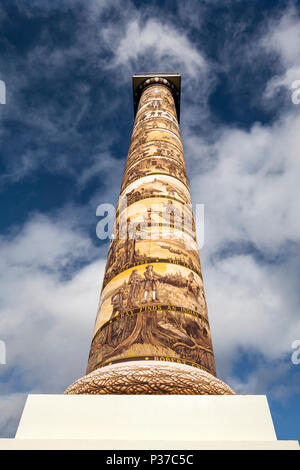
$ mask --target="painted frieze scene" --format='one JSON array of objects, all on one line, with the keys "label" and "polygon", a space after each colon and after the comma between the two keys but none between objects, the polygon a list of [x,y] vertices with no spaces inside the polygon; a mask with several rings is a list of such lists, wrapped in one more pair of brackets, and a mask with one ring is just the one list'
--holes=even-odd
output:
[{"label": "painted frieze scene", "polygon": [[102,292],[100,303],[99,316],[96,321],[89,363],[91,369],[108,362],[131,358],[137,358],[153,357],[181,359],[215,373],[211,340],[202,280],[199,276],[186,268],[160,263],[154,263],[141,266],[131,269],[115,277]]},{"label": "painted frieze scene", "polygon": [[[156,239],[128,239],[120,239],[112,240],[108,253],[105,273],[103,283],[103,287],[117,274],[132,267],[147,263],[158,262],[166,262],[181,265],[189,268],[201,277],[201,271],[198,251],[196,242],[188,236],[182,237],[180,232],[177,233],[173,231],[172,236],[174,237],[160,239],[158,234]],[[169,232],[165,232],[164,235],[167,236]]]},{"label": "painted frieze scene", "polygon": [[[164,229],[175,229],[183,231],[190,235],[196,241],[195,226],[191,205],[185,205],[171,199],[163,198],[148,198],[136,202],[130,205],[127,204],[128,201],[121,201],[121,203],[114,227],[112,237],[116,239],[123,238],[128,234],[129,238],[146,238],[146,236],[153,239],[152,232],[154,228],[160,227],[161,229],[159,237],[165,238]],[[123,231],[126,227],[126,233]]]},{"label": "painted frieze scene", "polygon": [[[127,186],[120,196],[126,199],[128,206],[140,200],[148,198],[154,198],[158,197],[172,199],[176,200],[184,204],[191,204],[191,200],[189,192],[186,186],[178,180],[168,175],[150,175],[139,179]],[[118,213],[118,206],[117,208],[117,215]]]},{"label": "painted frieze scene", "polygon": [[178,149],[178,147],[171,142],[167,142],[156,140],[147,141],[144,139],[133,151],[132,149],[128,155],[126,166],[126,170],[134,164],[143,159],[150,157],[156,157],[163,156],[168,157],[178,163],[179,163],[185,167],[184,156],[182,151]]},{"label": "painted frieze scene", "polygon": [[167,157],[149,157],[148,159],[142,160],[133,165],[129,168],[125,170],[122,185],[121,191],[123,191],[127,185],[128,185],[139,178],[149,175],[154,174],[164,174],[172,176],[178,179],[184,183],[188,188],[188,181],[186,171],[183,166],[172,159]]},{"label": "painted frieze scene", "polygon": [[202,278],[198,274],[186,267],[179,265],[159,262],[157,263],[136,266],[120,273],[111,280],[103,289],[100,297],[98,314],[96,320],[94,331],[95,334],[99,328],[108,321],[112,320],[116,315],[120,315],[133,308],[138,308],[142,307],[146,304],[160,304],[178,306],[192,311],[197,315],[207,319],[207,311]]}]

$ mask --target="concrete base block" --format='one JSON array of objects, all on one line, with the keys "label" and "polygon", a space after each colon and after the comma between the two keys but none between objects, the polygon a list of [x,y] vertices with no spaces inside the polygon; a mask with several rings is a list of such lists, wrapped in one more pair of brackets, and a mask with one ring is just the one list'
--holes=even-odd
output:
[{"label": "concrete base block", "polygon": [[187,449],[191,450],[210,449],[299,449],[298,441],[277,441],[266,396],[230,395],[217,396],[172,395],[29,395],[22,415],[15,439],[0,439],[0,449],[79,449],[158,450]]}]

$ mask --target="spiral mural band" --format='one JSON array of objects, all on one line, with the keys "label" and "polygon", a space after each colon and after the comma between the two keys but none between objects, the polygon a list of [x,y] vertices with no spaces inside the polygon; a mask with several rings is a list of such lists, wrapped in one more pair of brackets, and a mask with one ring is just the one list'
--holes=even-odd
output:
[{"label": "spiral mural band", "polygon": [[[87,372],[91,372],[105,363],[140,357],[167,357],[187,361],[215,374],[215,368],[200,264],[197,247],[194,221],[190,209],[190,220],[182,224],[184,207],[190,200],[182,146],[173,95],[164,85],[154,85],[147,88],[141,96],[133,130],[120,196],[126,195],[126,226],[137,221],[143,222],[143,238],[130,238],[120,239],[116,228],[109,251],[98,313],[95,325]],[[118,208],[116,223],[117,228],[121,212]],[[144,156],[140,149],[148,148],[148,155]],[[162,148],[170,153],[160,156]],[[185,239],[180,234],[184,231]]]},{"label": "spiral mural band", "polygon": [[[231,389],[216,378],[215,364],[193,214],[178,120],[178,90],[171,81],[158,77],[153,77],[140,84],[136,100],[136,115],[122,182],[115,222],[111,239],[87,368],[87,376],[69,387],[66,393],[127,393],[131,389],[138,393],[176,393],[175,376],[181,382],[186,377],[186,388],[179,393],[234,393]],[[134,368],[141,371],[144,385],[139,389],[128,379]],[[128,384],[120,387],[115,383],[123,380],[126,371]],[[173,371],[174,379],[163,376]],[[157,367],[161,362],[167,362],[168,366]],[[187,379],[188,375],[194,373],[194,379]]]}]

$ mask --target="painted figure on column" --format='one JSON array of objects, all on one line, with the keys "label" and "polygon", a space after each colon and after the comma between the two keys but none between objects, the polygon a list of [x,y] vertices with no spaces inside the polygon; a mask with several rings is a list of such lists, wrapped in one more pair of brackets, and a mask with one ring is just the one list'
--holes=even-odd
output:
[{"label": "painted figure on column", "polygon": [[[87,370],[87,374],[69,387],[66,393],[82,393],[101,394],[105,393],[184,394],[230,394],[235,393],[229,387],[217,378],[201,270],[187,177],[178,121],[180,108],[180,74],[157,74],[145,75],[137,74],[133,78],[135,113],[135,121],[128,153],[116,216],[116,223],[108,255],[98,312],[95,324]],[[127,234],[125,239],[119,237],[119,223],[122,218],[127,226]],[[124,209],[120,201],[127,197],[127,205]]]},{"label": "painted figure on column", "polygon": [[148,265],[147,267],[146,265],[146,270],[144,273],[145,280],[144,287],[144,298],[143,303],[147,303],[148,296],[149,292],[152,293],[152,301],[154,302],[158,302],[159,300],[157,297],[157,280],[162,277],[157,273],[153,271],[153,265]]}]

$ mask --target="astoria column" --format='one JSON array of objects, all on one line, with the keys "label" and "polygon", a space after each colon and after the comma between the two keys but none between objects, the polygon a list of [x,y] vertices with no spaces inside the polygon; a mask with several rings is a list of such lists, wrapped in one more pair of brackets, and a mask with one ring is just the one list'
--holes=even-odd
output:
[{"label": "astoria column", "polygon": [[86,375],[75,382],[66,390],[66,394],[233,394],[232,389],[216,377],[215,363],[205,297],[188,182],[179,127],[180,101],[180,74],[135,74],[133,80],[135,119],[116,214],[116,218],[108,254],[100,300],[92,340]]}]

